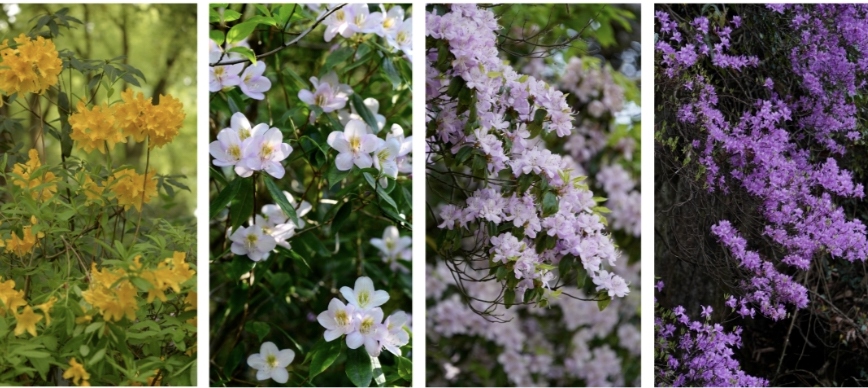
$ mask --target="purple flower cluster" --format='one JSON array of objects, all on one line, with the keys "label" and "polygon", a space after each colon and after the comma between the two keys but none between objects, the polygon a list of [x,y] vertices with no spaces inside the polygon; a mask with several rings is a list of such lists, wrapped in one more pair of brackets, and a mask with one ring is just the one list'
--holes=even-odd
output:
[{"label": "purple flower cluster", "polygon": [[[800,145],[800,132],[813,133],[831,152],[844,152],[831,138],[831,132],[855,131],[855,122],[848,118],[848,107],[841,110],[821,108],[822,113],[811,113],[805,108],[822,106],[831,100],[837,106],[847,106],[846,97],[862,83],[840,68],[857,66],[833,47],[819,47],[814,33],[822,35],[819,41],[849,48],[860,47],[861,41],[840,36],[844,31],[827,28],[830,18],[840,16],[852,30],[861,16],[861,23],[868,23],[862,8],[849,6],[813,7],[792,6],[780,9],[791,9],[795,16],[793,24],[805,44],[793,49],[801,54],[792,56],[793,71],[801,76],[806,95],[799,99],[779,95],[771,90],[769,99],[760,99],[734,123],[729,121],[718,106],[717,92],[709,79],[690,69],[698,62],[681,53],[696,52],[701,58],[708,50],[705,40],[720,40],[714,45],[713,66],[736,69],[757,65],[755,57],[723,56],[730,47],[730,27],[712,28],[716,39],[709,36],[708,22],[698,18],[689,24],[694,35],[686,38],[666,13],[656,12],[661,38],[657,45],[664,75],[686,80],[682,90],[693,98],[679,108],[677,117],[682,124],[699,126],[701,137],[691,140],[704,169],[709,190],[728,191],[737,186],[759,200],[761,213],[765,219],[764,233],[780,249],[784,250],[783,263],[801,270],[809,268],[812,259],[822,253],[851,261],[868,259],[868,242],[865,225],[860,220],[848,220],[840,206],[835,203],[835,197],[864,198],[864,187],[854,183],[850,172],[839,168],[837,161],[829,156],[819,157]],[[775,264],[746,249],[746,242],[727,221],[721,221],[711,230],[753,276],[743,284],[750,292],[731,303],[742,316],[755,314],[745,303],[755,304],[763,314],[773,319],[782,319],[786,314],[785,303],[801,308],[807,305],[806,289],[775,269]],[[761,85],[773,90],[774,81],[766,78]],[[741,21],[734,19],[729,23],[737,28]],[[832,67],[831,58],[843,63]],[[827,120],[832,117],[841,121],[833,124]],[[813,77],[820,77],[821,81],[814,82]]]},{"label": "purple flower cluster", "polygon": [[[429,50],[427,57],[427,122],[436,129],[428,142],[431,153],[449,152],[456,155],[468,147],[482,152],[487,162],[486,173],[495,178],[501,172],[519,180],[530,178],[535,184],[550,188],[546,207],[544,195],[532,190],[522,190],[481,177],[482,187],[472,192],[464,204],[456,203],[448,204],[440,208],[441,229],[481,230],[480,225],[493,224],[497,226],[510,223],[522,233],[520,237],[508,231],[487,237],[491,246],[486,249],[496,263],[514,263],[513,271],[519,281],[515,294],[520,301],[526,289],[536,288],[535,283],[547,289],[554,276],[551,271],[567,255],[577,256],[598,289],[608,292],[610,297],[622,297],[630,292],[624,279],[602,268],[603,263],[614,266],[618,255],[597,208],[596,200],[568,159],[549,150],[532,132],[555,133],[559,138],[572,134],[572,112],[562,92],[533,77],[519,74],[499,59],[495,31],[499,28],[492,12],[472,5],[455,4],[443,15],[428,13],[426,21],[428,37],[443,41],[454,59],[445,71],[438,70],[439,50]],[[454,82],[463,82],[463,87],[471,90],[470,109],[460,110],[461,98],[450,97],[449,90]],[[535,239],[543,235],[555,241],[548,249],[537,249]],[[547,210],[553,201],[557,204],[556,211]]]},{"label": "purple flower cluster", "polygon": [[665,311],[656,305],[655,318],[655,359],[661,359],[662,363],[655,366],[656,386],[768,386],[768,380],[748,375],[740,369],[739,363],[733,359],[733,348],[741,347],[741,327],[736,327],[730,332],[725,331],[721,324],[711,322],[711,306],[702,307],[705,321],[693,321],[687,316],[683,307],[679,305],[671,311]]}]

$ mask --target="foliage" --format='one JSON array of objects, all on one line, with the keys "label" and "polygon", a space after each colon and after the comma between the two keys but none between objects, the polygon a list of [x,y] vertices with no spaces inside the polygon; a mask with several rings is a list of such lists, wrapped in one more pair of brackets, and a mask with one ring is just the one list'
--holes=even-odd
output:
[{"label": "foliage", "polygon": [[411,126],[411,8],[397,5],[238,5],[212,4],[209,17],[211,24],[211,151],[214,166],[211,170],[211,283],[212,385],[271,384],[340,386],[407,385],[412,381],[409,324],[400,310],[409,312],[411,295],[409,235],[412,229],[410,162]]},{"label": "foliage", "polygon": [[[429,384],[486,385],[621,385],[638,379],[638,324],[639,164],[638,85],[607,63],[591,56],[573,57],[586,43],[597,44],[613,37],[592,41],[594,28],[574,24],[570,19],[590,20],[589,15],[621,15],[604,21],[615,25],[633,18],[630,9],[598,6],[499,6],[486,9],[471,5],[431,6],[427,17],[427,71],[428,223],[428,373]],[[557,21],[526,25],[522,17],[495,19],[495,15],[511,13]],[[595,197],[592,185],[607,191],[611,198]],[[627,264],[614,240],[628,250]],[[566,40],[555,31],[573,31]],[[573,339],[567,345],[557,343],[567,336]]]},{"label": "foliage", "polygon": [[[0,87],[4,104],[5,137],[0,140],[3,149],[20,150],[27,143],[22,118],[11,116],[12,107],[23,109],[33,116],[35,139],[26,156],[16,151],[4,153],[0,159],[0,210],[0,344],[0,381],[14,384],[139,385],[194,385],[196,380],[196,291],[195,240],[189,237],[195,228],[182,218],[143,217],[154,197],[169,191],[149,161],[151,152],[162,152],[157,147],[173,142],[187,115],[180,101],[163,94],[157,104],[128,88],[121,99],[111,97],[122,81],[136,86],[145,79],[140,71],[120,57],[109,60],[85,58],[53,42],[65,33],[83,23],[66,8],[35,18],[35,27],[0,46]],[[138,142],[147,146],[147,161],[141,166],[126,164],[115,143]],[[85,84],[72,83],[73,75],[91,80]],[[60,162],[47,162],[48,155],[56,153]],[[185,187],[176,177],[171,177],[174,186]],[[60,118],[48,121],[49,113]]]}]

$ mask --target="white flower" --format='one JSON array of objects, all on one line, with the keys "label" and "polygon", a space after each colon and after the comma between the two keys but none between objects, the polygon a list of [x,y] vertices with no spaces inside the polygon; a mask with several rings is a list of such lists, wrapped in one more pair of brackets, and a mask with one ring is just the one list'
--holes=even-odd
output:
[{"label": "white flower", "polygon": [[399,124],[392,124],[390,133],[386,137],[387,141],[392,138],[397,139],[400,144],[400,148],[396,160],[399,172],[407,174],[412,172],[411,158],[407,156],[412,152],[412,136],[404,137],[404,130]]},{"label": "white flower", "polygon": [[270,90],[271,86],[271,82],[268,78],[263,76],[266,67],[264,61],[259,61],[254,65],[248,66],[241,75],[240,88],[243,93],[253,99],[260,100],[264,99],[264,92]]},{"label": "white flower", "polygon": [[247,177],[251,175],[253,171],[264,170],[275,178],[280,179],[284,176],[285,170],[283,166],[280,162],[287,158],[293,149],[289,144],[283,142],[282,134],[279,129],[273,127],[269,129],[267,124],[262,123],[253,128],[251,137],[245,141],[245,146],[243,152],[243,158],[236,166],[236,173],[243,177]]},{"label": "white flower", "polygon": [[233,166],[237,164],[241,159],[242,155],[242,140],[238,137],[238,132],[230,128],[227,128],[220,131],[217,136],[217,140],[211,143],[209,147],[210,154],[214,157],[213,164],[220,167]]},{"label": "white flower", "polygon": [[[369,277],[361,277],[356,280],[353,290],[345,286],[340,289],[341,294],[345,297],[348,303],[363,311],[366,311],[382,305],[389,300],[389,295],[386,291],[380,290],[375,290],[372,281]],[[382,311],[379,319],[382,320]]]},{"label": "white flower", "polygon": [[349,98],[348,96],[353,93],[351,88],[346,84],[340,84],[335,71],[331,71],[320,79],[313,77],[310,78],[314,91],[312,92],[306,89],[299,91],[298,96],[301,101],[313,106],[319,106],[323,112],[327,113],[344,108]]},{"label": "white flower", "polygon": [[382,19],[382,26],[380,32],[380,37],[394,36],[404,19],[404,11],[401,6],[395,5],[386,13],[381,3],[381,9],[384,15]]},{"label": "white flower", "polygon": [[373,160],[370,154],[379,148],[384,141],[372,134],[367,133],[366,126],[362,121],[356,120],[350,120],[345,127],[344,132],[334,131],[330,133],[327,142],[330,146],[339,152],[335,161],[337,168],[342,171],[350,170],[354,164],[360,168],[367,168],[373,166]]},{"label": "white flower", "polygon": [[401,146],[397,139],[391,138],[382,143],[382,144],[374,153],[373,165],[377,169],[386,177],[397,178],[398,172],[398,166],[396,162],[396,158],[400,150]]},{"label": "white flower", "polygon": [[282,384],[287,383],[289,375],[286,367],[293,362],[295,352],[289,349],[279,350],[275,344],[271,342],[266,342],[261,345],[260,353],[256,353],[249,356],[247,362],[250,367],[257,370],[256,376],[257,380],[263,380],[272,379],[276,382]]},{"label": "white flower", "polygon": [[351,349],[356,349],[363,345],[370,356],[375,357],[379,356],[382,346],[379,341],[384,328],[382,324],[383,316],[383,311],[378,307],[368,311],[357,312],[355,319],[355,330],[347,335],[346,344]]},{"label": "white flower", "polygon": [[[379,102],[375,99],[370,97],[363,100],[363,103],[373,115],[378,127],[378,130],[382,130],[385,125],[386,120],[385,116],[378,114],[379,106]],[[352,119],[363,121],[363,119],[356,110],[355,106],[350,104],[351,111],[343,110],[338,111],[339,120],[344,126]]]},{"label": "white flower", "polygon": [[610,298],[626,296],[630,291],[624,279],[616,275],[605,270],[601,270],[596,277],[592,277],[592,281],[597,285],[596,290],[606,289]]},{"label": "white flower", "polygon": [[230,235],[230,240],[233,242],[231,246],[231,251],[238,255],[247,255],[252,261],[258,261],[267,259],[271,251],[275,249],[276,245],[275,239],[271,236],[264,233],[262,227],[255,223],[248,227],[240,227]]},{"label": "white flower", "polygon": [[403,21],[397,30],[394,35],[387,35],[386,37],[388,42],[391,46],[404,52],[412,62],[412,17]]},{"label": "white flower", "polygon": [[346,6],[330,14],[322,23],[326,26],[326,30],[324,34],[324,38],[326,42],[330,42],[334,37],[335,35],[339,34],[346,38],[352,36],[353,32],[348,29],[352,16],[352,7]]},{"label": "white flower", "polygon": [[397,311],[385,319],[384,325],[384,331],[381,336],[381,344],[385,349],[394,354],[400,356],[401,352],[400,347],[409,344],[409,335],[404,329],[408,321],[408,317],[406,313],[402,311]]},{"label": "white flower", "polygon": [[[239,75],[245,66],[240,63],[226,66],[209,66],[209,88],[210,92],[216,92],[236,86],[241,83],[241,79]],[[227,61],[232,59],[225,55],[219,50],[212,50],[209,54],[210,63],[216,63],[219,61]]]},{"label": "white flower", "polygon": [[390,226],[385,229],[382,239],[378,238],[374,238],[370,240],[371,245],[379,249],[385,261],[390,262],[403,256],[402,254],[412,245],[412,239],[408,236],[399,237],[399,230],[394,226]]},{"label": "white flower", "polygon": [[336,298],[334,298],[329,302],[328,310],[321,313],[317,316],[317,320],[326,330],[324,334],[325,341],[329,342],[345,334],[349,334],[356,330],[354,318],[355,316],[355,307],[351,305],[346,305]]},{"label": "white flower", "polygon": [[381,28],[383,16],[380,12],[370,13],[367,4],[359,3],[358,3],[347,6],[352,9],[349,13],[352,15],[347,30],[352,33],[377,33]]},{"label": "white flower", "polygon": [[230,123],[230,128],[236,131],[239,137],[243,141],[252,136],[252,127],[249,121],[244,114],[240,112],[237,112],[231,116]]}]

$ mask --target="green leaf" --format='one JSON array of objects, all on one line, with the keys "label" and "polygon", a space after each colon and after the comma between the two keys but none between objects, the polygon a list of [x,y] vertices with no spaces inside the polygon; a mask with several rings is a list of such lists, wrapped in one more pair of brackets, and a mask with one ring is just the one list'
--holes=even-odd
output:
[{"label": "green leaf", "polygon": [[[237,46],[239,47],[234,47],[226,51],[232,53],[237,53],[241,55],[251,62],[252,64],[256,64],[257,60],[256,55],[251,49],[243,46]],[[224,62],[227,58],[225,56],[221,62]]]},{"label": "green leaf", "polygon": [[530,138],[534,138],[540,135],[542,131],[543,125],[544,120],[547,114],[545,110],[541,109],[537,109],[535,113],[533,121],[527,126],[527,129],[530,133]]},{"label": "green leaf", "polygon": [[347,62],[349,58],[353,55],[354,50],[350,47],[342,47],[329,55],[322,69],[321,73],[326,73],[330,71],[333,67],[341,63]]},{"label": "green leaf", "polygon": [[543,216],[547,217],[554,214],[558,212],[559,208],[559,203],[556,194],[550,191],[546,191],[543,195],[542,207],[543,211]]},{"label": "green leaf", "polygon": [[339,182],[345,179],[349,175],[352,170],[340,171],[333,162],[330,166],[326,176],[329,186],[329,190],[333,187]]},{"label": "green leaf", "polygon": [[269,176],[265,176],[265,181],[266,187],[275,202],[283,211],[296,225],[300,225],[296,210],[289,202],[283,192]]},{"label": "green leaf", "polygon": [[247,21],[235,25],[231,28],[227,34],[226,39],[227,43],[232,44],[240,42],[248,38],[258,25],[258,21]]},{"label": "green leaf", "polygon": [[392,83],[393,89],[397,89],[401,84],[401,80],[400,76],[397,71],[393,62],[390,57],[386,56],[382,62],[382,67],[385,73],[386,78]]},{"label": "green leaf", "polygon": [[254,209],[254,198],[255,192],[253,178],[246,178],[242,179],[237,179],[242,182],[236,197],[236,201],[230,208],[231,227],[233,232],[246,221],[251,217]]},{"label": "green leaf", "polygon": [[51,354],[51,353],[43,351],[31,350],[22,350],[24,351],[19,351],[15,353],[25,357],[32,358],[46,358],[52,355]]},{"label": "green leaf", "polygon": [[352,212],[352,202],[345,202],[340,205],[340,208],[335,215],[332,222],[332,232],[337,233],[340,229],[343,224],[348,219]]},{"label": "green leaf", "polygon": [[341,352],[342,346],[342,338],[340,338],[329,342],[323,342],[321,346],[313,350],[314,354],[310,366],[308,381],[311,380],[316,376],[326,370],[337,359]]},{"label": "green leaf", "polygon": [[100,361],[104,358],[106,351],[105,347],[95,352],[92,358],[88,361],[87,365],[93,365]]},{"label": "green leaf", "polygon": [[373,372],[371,358],[363,346],[357,349],[349,349],[347,353],[346,374],[353,384],[358,387],[368,387],[373,377]]},{"label": "green leaf", "polygon": [[396,356],[397,362],[397,368],[399,376],[405,380],[412,382],[412,362],[410,359],[400,356]]},{"label": "green leaf", "polygon": [[364,105],[364,102],[358,94],[354,93],[351,96],[351,101],[356,110],[357,113],[362,117],[366,124],[370,127],[374,134],[377,134],[380,130],[374,116],[367,106]]},{"label": "green leaf", "polygon": [[234,21],[240,19],[241,15],[238,11],[233,10],[229,9],[225,9],[222,14],[222,20],[225,22],[229,22]]},{"label": "green leaf", "polygon": [[245,179],[240,178],[236,178],[217,195],[210,205],[210,218],[212,219],[216,218],[217,214],[222,210],[233,200],[240,190]]},{"label": "green leaf", "polygon": [[600,311],[602,311],[610,304],[612,300],[609,296],[605,290],[598,292],[597,296],[599,299],[597,302],[598,307]]},{"label": "green leaf", "polygon": [[515,290],[511,288],[504,290],[504,302],[507,308],[509,308],[514,304],[515,300]]},{"label": "green leaf", "polygon": [[270,328],[268,324],[264,322],[250,321],[245,324],[244,329],[248,332],[254,334],[258,337],[258,341],[261,343],[264,339],[270,332]]},{"label": "green leaf", "polygon": [[222,46],[225,40],[225,35],[223,31],[217,30],[211,30],[210,29],[209,34],[210,39],[214,41],[218,46]]},{"label": "green leaf", "polygon": [[87,326],[84,333],[88,334],[100,329],[104,326],[104,322],[94,322]]}]

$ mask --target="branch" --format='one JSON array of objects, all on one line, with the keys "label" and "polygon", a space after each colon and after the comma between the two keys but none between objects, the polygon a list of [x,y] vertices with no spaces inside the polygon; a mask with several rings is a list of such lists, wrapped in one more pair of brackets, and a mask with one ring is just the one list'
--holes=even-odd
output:
[{"label": "branch", "polygon": [[[257,60],[270,56],[285,48],[295,44],[307,35],[322,22],[326,18],[339,9],[341,9],[348,4],[344,3],[326,12],[322,17],[316,20],[312,26],[300,34],[294,39],[280,47],[256,56]],[[224,62],[218,61],[217,63],[209,64],[211,67],[237,64],[242,63],[249,63],[250,59],[238,59]]]}]

